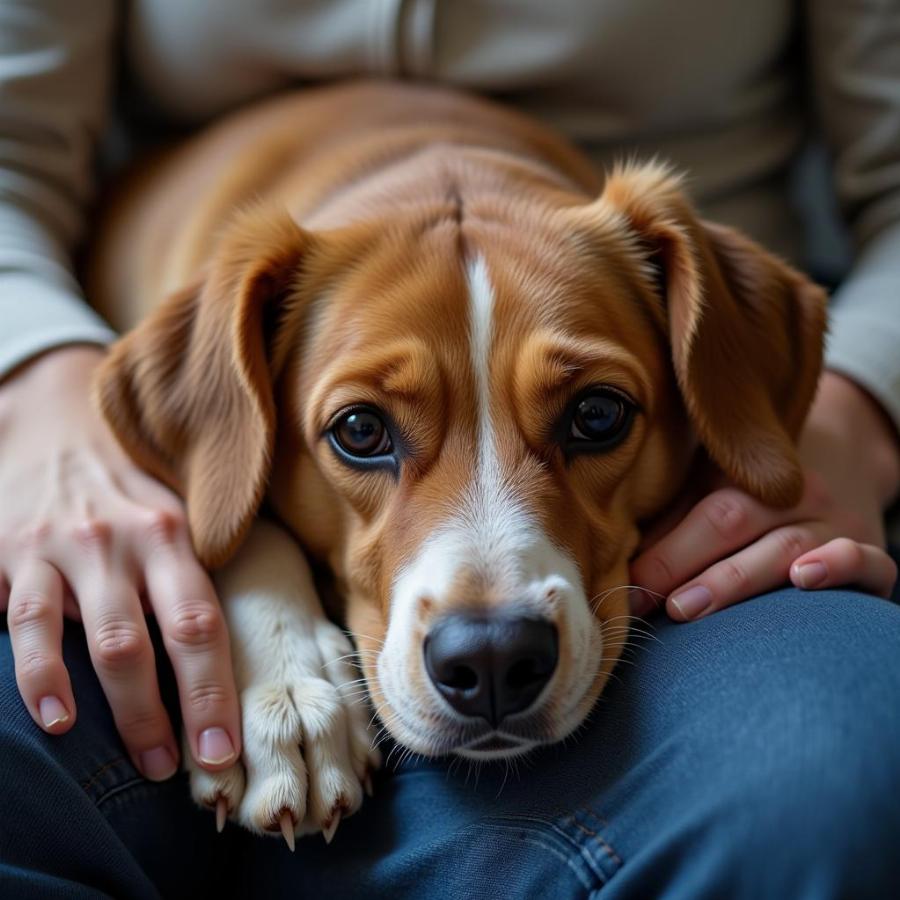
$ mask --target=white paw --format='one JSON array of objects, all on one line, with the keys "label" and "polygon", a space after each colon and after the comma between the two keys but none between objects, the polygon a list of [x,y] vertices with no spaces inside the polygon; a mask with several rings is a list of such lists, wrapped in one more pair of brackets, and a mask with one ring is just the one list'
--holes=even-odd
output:
[{"label": "white paw", "polygon": [[373,747],[369,708],[354,686],[356,670],[351,662],[351,643],[337,627],[326,621],[315,622],[314,634],[280,635],[281,640],[291,643],[292,653],[278,655],[278,669],[241,691],[243,746],[240,762],[222,772],[210,773],[198,767],[186,752],[193,796],[197,803],[216,810],[220,827],[224,815],[256,833],[283,834],[292,846],[293,836],[322,831],[329,842],[341,818],[356,812],[362,801],[363,789],[370,784],[370,773],[380,765],[380,754]]},{"label": "white paw", "polygon": [[188,751],[184,755],[190,774],[192,795],[198,803],[216,810],[220,828],[226,816],[257,833],[282,833],[292,847],[294,835],[322,831],[329,842],[341,818],[354,812],[361,805],[363,790],[380,761],[369,726],[371,719],[349,638],[326,618],[313,584],[309,567],[297,544],[276,525],[258,520],[237,556],[215,578],[229,627],[235,675],[242,709],[242,753],[239,762],[223,772],[210,773],[197,767]]}]

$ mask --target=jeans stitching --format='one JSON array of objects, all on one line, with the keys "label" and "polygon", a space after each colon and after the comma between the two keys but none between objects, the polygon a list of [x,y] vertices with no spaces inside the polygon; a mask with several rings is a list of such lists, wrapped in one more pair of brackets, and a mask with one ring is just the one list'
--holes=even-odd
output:
[{"label": "jeans stitching", "polygon": [[[545,833],[525,824],[517,817],[510,817],[510,825],[497,821],[483,821],[474,825],[478,828],[499,828],[511,831],[513,822],[518,829],[527,829],[530,833],[523,836],[520,840],[534,844],[550,852],[557,858],[566,864],[576,876],[581,884],[590,891],[594,886],[583,870],[576,864],[571,855],[567,854],[555,843],[539,840]],[[577,844],[573,842],[567,836],[562,835],[566,840],[576,851],[580,850]],[[538,819],[533,820],[545,826],[552,826],[552,824]],[[578,860],[584,859],[579,852]],[[601,879],[605,884],[605,879],[601,875]]]},{"label": "jeans stitching", "polygon": [[615,865],[617,869],[623,865],[623,861],[607,842],[596,833],[579,824],[573,814],[560,821],[553,821],[533,815],[515,815],[507,817],[512,822],[521,823],[527,821],[537,823],[551,830],[577,851],[579,855],[587,864],[596,877],[603,883],[607,883],[613,873],[607,872],[592,856],[584,842],[580,842],[564,829],[570,823],[579,827],[582,832],[593,837],[603,850],[603,855],[611,859]]},{"label": "jeans stitching", "polygon": [[[101,784],[102,777],[110,771],[129,762],[124,756],[119,756],[107,762],[89,776],[86,781],[81,781],[80,785],[86,794],[93,799],[94,804],[98,807],[111,795],[117,793],[122,789],[144,781],[139,775],[138,778],[131,777],[126,781],[104,790]],[[98,797],[92,788],[98,788],[100,792]]]},{"label": "jeans stitching", "polygon": [[[623,860],[616,852],[608,841],[599,834],[599,829],[596,831],[592,831],[576,820],[576,813],[572,813],[571,819],[574,824],[585,833],[594,837],[600,844],[616,864],[621,867],[623,864]],[[608,830],[610,827],[608,822],[592,810],[583,806],[580,810],[586,817],[590,817],[600,823],[600,827]]]},{"label": "jeans stitching", "polygon": [[623,861],[619,856],[607,842],[596,832],[589,829],[581,823],[576,820],[574,814],[565,821],[570,820],[577,828],[585,834],[595,839],[605,851],[618,866],[623,866]]},{"label": "jeans stitching", "polygon": [[124,791],[136,787],[146,786],[147,782],[142,777],[138,776],[130,780],[112,788],[95,801],[95,805],[98,809],[109,800]]}]

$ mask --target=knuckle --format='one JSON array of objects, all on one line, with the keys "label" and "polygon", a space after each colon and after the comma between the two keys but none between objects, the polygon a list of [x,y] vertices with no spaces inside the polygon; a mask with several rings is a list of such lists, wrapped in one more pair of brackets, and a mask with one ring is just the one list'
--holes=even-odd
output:
[{"label": "knuckle", "polygon": [[853,570],[857,570],[862,567],[865,559],[863,549],[856,541],[846,537],[841,537],[836,539],[833,546],[836,552],[843,557]]},{"label": "knuckle", "polygon": [[727,587],[729,594],[741,594],[746,591],[749,585],[749,576],[745,568],[731,559],[721,562],[718,573],[721,578]]},{"label": "knuckle", "polygon": [[73,532],[73,536],[77,544],[86,552],[105,554],[111,548],[113,531],[111,524],[107,521],[95,518],[88,518],[76,525]]},{"label": "knuckle", "polygon": [[221,611],[209,603],[190,602],[178,604],[173,614],[167,632],[167,637],[177,645],[195,648],[208,646],[217,643],[224,633],[224,621]]},{"label": "knuckle", "polygon": [[744,536],[749,523],[749,512],[742,498],[734,492],[721,492],[711,497],[704,510],[706,520],[716,534],[726,540],[731,540]]},{"label": "knuckle", "polygon": [[124,739],[134,742],[145,743],[149,736],[165,734],[166,729],[165,721],[157,711],[151,708],[130,709],[127,713],[117,711],[115,716],[117,728]]},{"label": "knuckle", "polygon": [[37,553],[44,549],[50,541],[53,535],[53,525],[49,522],[39,522],[23,529],[19,534],[15,543],[18,550],[23,553]]},{"label": "knuckle", "polygon": [[61,662],[59,658],[39,650],[32,650],[16,656],[16,672],[21,679],[28,680],[38,676],[44,676],[49,672],[59,666]]},{"label": "knuckle", "polygon": [[219,710],[226,706],[231,698],[230,692],[220,684],[212,681],[202,681],[193,684],[187,689],[185,695],[188,708],[193,712],[199,714],[205,714],[212,710]]},{"label": "knuckle", "polygon": [[643,560],[640,571],[636,573],[639,581],[656,586],[664,586],[672,584],[676,581],[672,564],[661,553],[654,553]]},{"label": "knuckle", "polygon": [[185,516],[183,510],[169,509],[154,509],[146,513],[142,522],[144,534],[153,542],[159,544],[171,544],[185,533],[187,528]]},{"label": "knuckle", "polygon": [[98,664],[106,669],[115,669],[129,667],[142,661],[150,649],[148,640],[134,623],[120,621],[102,625],[94,635],[95,658]]},{"label": "knuckle", "polygon": [[8,614],[8,623],[13,629],[37,625],[47,625],[53,620],[54,607],[47,597],[35,591],[25,591],[17,596],[15,604],[11,604]]},{"label": "knuckle", "polygon": [[801,528],[784,528],[774,534],[781,557],[788,562],[792,562],[808,550],[811,543],[809,534]]}]

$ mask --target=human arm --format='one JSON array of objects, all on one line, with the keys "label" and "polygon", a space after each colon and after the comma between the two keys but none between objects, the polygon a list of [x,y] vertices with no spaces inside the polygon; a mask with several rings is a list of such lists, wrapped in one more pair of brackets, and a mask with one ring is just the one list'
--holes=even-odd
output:
[{"label": "human arm", "polygon": [[[71,269],[71,253],[84,232],[86,206],[91,196],[91,159],[95,141],[104,124],[115,10],[111,0],[75,3],[0,1],[0,445],[0,609],[6,608],[21,694],[34,720],[52,734],[64,732],[75,724],[76,708],[60,651],[63,609],[82,618],[95,665],[132,760],[150,778],[173,773],[180,747],[161,703],[141,600],[146,599],[158,618],[179,685],[187,733],[195,758],[212,769],[228,764],[240,747],[239,715],[225,628],[209,580],[193,556],[179,499],[144,475],[126,458],[89,401],[90,377],[113,333],[84,304]],[[223,760],[223,732],[231,745],[231,755]],[[155,552],[150,533],[151,522],[159,533]]]}]

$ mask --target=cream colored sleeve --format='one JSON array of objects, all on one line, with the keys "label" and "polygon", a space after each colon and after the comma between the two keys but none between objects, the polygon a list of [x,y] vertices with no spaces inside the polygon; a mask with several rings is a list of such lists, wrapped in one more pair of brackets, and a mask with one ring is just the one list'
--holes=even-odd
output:
[{"label": "cream colored sleeve", "polygon": [[115,335],[87,306],[72,271],[71,253],[85,229],[85,208],[92,191],[92,158],[97,139],[106,121],[115,11],[115,0],[0,0],[0,378],[31,356],[54,346],[72,343],[106,343]]},{"label": "cream colored sleeve", "polygon": [[826,365],[853,378],[877,398],[900,430],[900,3],[896,0],[806,0],[807,30],[815,98],[826,141],[832,157],[836,192],[856,243],[857,255],[854,267],[834,297]]}]

